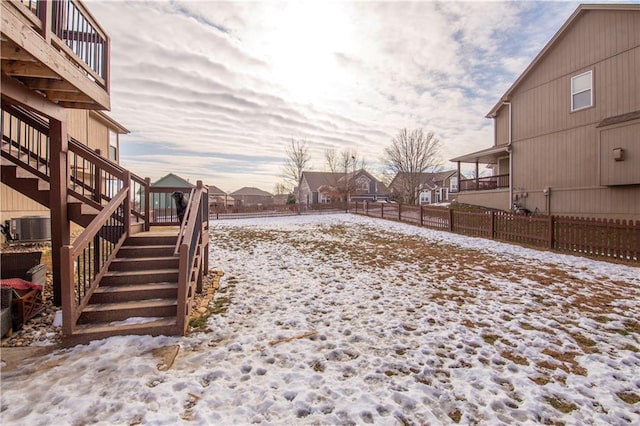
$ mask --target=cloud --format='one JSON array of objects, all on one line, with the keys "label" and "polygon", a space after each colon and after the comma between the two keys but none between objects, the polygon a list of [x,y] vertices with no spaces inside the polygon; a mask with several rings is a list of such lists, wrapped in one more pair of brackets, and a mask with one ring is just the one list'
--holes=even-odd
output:
[{"label": "cloud", "polygon": [[577,3],[506,2],[502,3],[458,2],[251,2],[172,1],[168,2],[90,2],[88,6],[112,39],[111,60],[112,116],[133,132],[121,139],[121,162],[135,173],[156,179],[170,172],[232,191],[244,186],[257,186],[269,191],[281,178],[285,144],[292,138],[307,140],[316,169],[323,169],[323,151],[328,148],[357,150],[377,172],[384,149],[400,129],[420,127],[435,132],[442,142],[445,159],[490,146],[493,134],[492,122],[483,117],[575,8]]}]

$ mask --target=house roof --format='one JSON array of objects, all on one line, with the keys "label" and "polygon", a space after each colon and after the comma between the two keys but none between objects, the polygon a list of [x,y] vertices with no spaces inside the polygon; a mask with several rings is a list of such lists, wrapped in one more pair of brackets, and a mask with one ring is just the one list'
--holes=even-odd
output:
[{"label": "house roof", "polygon": [[307,183],[312,191],[317,191],[320,186],[327,185],[336,185],[340,178],[345,176],[343,173],[321,172],[303,172],[302,177]]},{"label": "house roof", "polygon": [[494,146],[478,151],[454,158],[448,161],[454,162],[475,163],[475,162],[482,163],[495,163],[499,155],[497,154],[507,153],[510,148],[506,145],[502,145],[500,146]]},{"label": "house roof", "polygon": [[169,173],[151,184],[152,187],[171,187],[188,188],[192,188],[196,186],[179,176],[172,173]]},{"label": "house roof", "polygon": [[561,38],[566,34],[568,30],[586,11],[593,10],[640,10],[640,5],[635,4],[581,4],[574,12],[552,38],[538,54],[524,71],[518,78],[502,96],[499,100],[486,116],[488,118],[494,118],[500,108],[504,103],[509,101],[512,94],[517,88],[539,63],[545,58],[548,53]]},{"label": "house roof", "polygon": [[267,192],[255,187],[244,187],[230,194],[230,195],[234,197],[245,196],[258,196],[269,197],[273,196],[271,193]]},{"label": "house roof", "polygon": [[225,192],[214,185],[207,185],[208,187],[208,192],[209,196],[218,196],[223,195],[221,196],[227,195],[226,192]]},{"label": "house roof", "polygon": [[101,121],[103,121],[106,126],[116,131],[120,134],[128,134],[131,132],[122,125],[102,111],[96,110],[90,110],[90,115]]}]

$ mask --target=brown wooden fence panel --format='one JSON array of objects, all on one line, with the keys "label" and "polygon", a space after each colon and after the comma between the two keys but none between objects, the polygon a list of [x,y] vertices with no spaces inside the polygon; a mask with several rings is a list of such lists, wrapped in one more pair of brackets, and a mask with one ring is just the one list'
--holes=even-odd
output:
[{"label": "brown wooden fence panel", "polygon": [[548,247],[548,232],[549,220],[547,216],[529,216],[507,212],[493,212],[494,227],[494,238],[500,240],[541,247]]},{"label": "brown wooden fence panel", "polygon": [[357,213],[375,217],[401,221],[426,227],[450,231],[471,236],[495,239],[563,252],[635,262],[640,262],[640,221],[547,216],[528,216],[505,212],[473,212],[437,207],[401,205],[393,203],[366,203],[358,206]]},{"label": "brown wooden fence panel", "polygon": [[425,227],[444,230],[449,230],[449,220],[450,216],[448,208],[422,206],[422,225]]},{"label": "brown wooden fence panel", "polygon": [[408,205],[402,205],[399,210],[400,214],[400,221],[407,223],[411,223],[413,224],[420,225],[420,218],[421,210],[420,206]]},{"label": "brown wooden fence panel", "polygon": [[566,217],[555,217],[554,222],[554,249],[560,251],[633,261],[639,261],[640,255],[640,221],[633,221],[605,219],[597,219]]},{"label": "brown wooden fence panel", "polygon": [[491,231],[491,214],[482,212],[483,213],[453,210],[453,231],[457,233],[473,236],[489,238],[492,238]]}]

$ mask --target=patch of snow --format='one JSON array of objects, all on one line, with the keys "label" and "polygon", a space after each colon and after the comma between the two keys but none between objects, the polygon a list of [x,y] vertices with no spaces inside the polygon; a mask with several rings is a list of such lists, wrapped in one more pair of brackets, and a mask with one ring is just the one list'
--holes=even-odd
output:
[{"label": "patch of snow", "polygon": [[[211,333],[196,333],[185,338],[139,336],[115,337],[57,351],[37,361],[43,367],[2,377],[2,424],[13,424],[249,424],[345,424],[444,424],[517,424],[562,422],[569,424],[640,424],[640,409],[620,398],[623,393],[640,394],[640,340],[633,322],[640,318],[640,275],[637,268],[531,249],[354,215],[335,215],[244,219],[211,222],[211,267],[225,272],[213,302],[224,308],[207,319]],[[181,350],[170,370],[159,372],[153,349],[180,344]]]}]

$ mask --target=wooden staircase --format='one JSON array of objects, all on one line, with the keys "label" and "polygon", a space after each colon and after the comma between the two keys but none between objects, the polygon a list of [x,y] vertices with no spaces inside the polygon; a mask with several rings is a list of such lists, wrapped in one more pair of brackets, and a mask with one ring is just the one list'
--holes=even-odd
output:
[{"label": "wooden staircase", "polygon": [[[1,167],[1,180],[4,184],[21,193],[31,199],[46,207],[50,207],[50,186],[48,181],[13,163],[5,158],[2,158]],[[67,201],[67,213],[69,220],[83,227],[87,227],[100,211],[69,195]],[[3,151],[5,145],[3,142]]]},{"label": "wooden staircase", "polygon": [[[69,137],[66,155],[49,156],[48,124],[38,116],[18,107],[2,104],[3,126],[1,153],[1,182],[44,206],[53,209],[55,185],[51,177],[50,158],[61,158],[57,171],[70,170],[60,194],[67,194],[61,208],[66,209],[67,219],[85,228],[70,244],[52,245],[52,251],[59,261],[54,264],[54,290],[60,291],[63,319],[63,344],[71,345],[117,335],[182,335],[186,332],[195,292],[201,291],[203,275],[207,269],[208,247],[208,194],[201,181],[191,191],[183,223],[178,222],[175,207],[164,210],[160,219],[151,216],[149,200],[157,193],[168,197],[174,188],[152,189],[149,179],[142,179]],[[151,227],[182,225],[167,231],[154,231]],[[60,285],[55,287],[55,276],[60,280]]]},{"label": "wooden staircase", "polygon": [[117,335],[173,335],[177,326],[177,310],[179,259],[173,255],[178,235],[143,233],[128,237],[109,266],[98,287],[92,295],[79,318],[77,328],[72,339],[65,339],[65,344],[72,344]]}]

